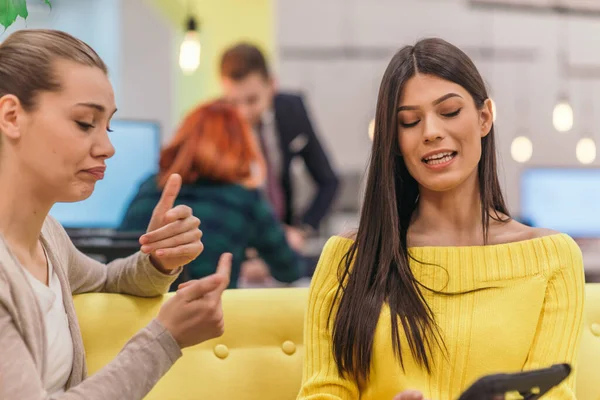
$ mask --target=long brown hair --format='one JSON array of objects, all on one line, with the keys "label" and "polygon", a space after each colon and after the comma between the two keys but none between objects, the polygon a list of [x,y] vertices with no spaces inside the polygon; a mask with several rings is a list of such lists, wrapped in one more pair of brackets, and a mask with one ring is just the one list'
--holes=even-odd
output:
[{"label": "long brown hair", "polygon": [[[384,74],[378,96],[375,124],[375,130],[364,200],[356,239],[346,255],[340,269],[340,286],[336,294],[334,304],[339,306],[333,324],[333,353],[340,374],[353,376],[358,381],[368,381],[373,349],[374,334],[384,302],[389,305],[392,331],[391,338],[395,355],[403,366],[403,346],[400,342],[398,319],[406,335],[408,347],[415,360],[429,372],[432,366],[429,355],[433,345],[441,345],[434,317],[421,291],[422,287],[411,271],[407,246],[407,234],[412,215],[417,206],[419,194],[418,184],[408,171],[399,150],[397,111],[399,100],[407,81],[417,73],[433,75],[460,85],[470,93],[477,108],[482,109],[488,96],[484,81],[470,58],[462,50],[443,40],[434,38],[419,41],[413,46],[407,46],[398,51],[390,62]],[[493,125],[488,135],[482,138],[482,154],[478,169],[484,242],[487,240],[490,218],[498,219],[497,213],[509,215],[501,190],[496,168],[496,152]]]},{"label": "long brown hair", "polygon": [[221,101],[217,101],[201,105],[192,110],[184,119],[171,142],[161,153],[160,160],[159,185],[164,185],[169,176],[174,173],[180,174],[184,183],[192,183],[201,178],[228,183],[238,183],[251,187],[258,187],[264,178],[264,160],[250,128],[234,108]]}]

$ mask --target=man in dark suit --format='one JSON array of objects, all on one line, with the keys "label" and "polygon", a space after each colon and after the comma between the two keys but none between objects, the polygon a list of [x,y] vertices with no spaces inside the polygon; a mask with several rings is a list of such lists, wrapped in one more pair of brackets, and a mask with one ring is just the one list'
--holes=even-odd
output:
[{"label": "man in dark suit", "polygon": [[[246,43],[241,43],[227,49],[221,59],[220,72],[225,99],[236,106],[240,112],[253,127],[261,145],[267,163],[268,175],[266,191],[276,213],[284,224],[288,225],[288,239],[294,247],[302,247],[303,238],[318,228],[320,222],[330,209],[338,187],[338,179],[332,168],[325,152],[316,135],[301,96],[293,94],[276,92],[275,86],[264,56],[257,47]],[[293,188],[290,168],[292,160],[297,157],[301,157],[317,187],[317,192],[303,216],[296,216],[293,212]]]}]

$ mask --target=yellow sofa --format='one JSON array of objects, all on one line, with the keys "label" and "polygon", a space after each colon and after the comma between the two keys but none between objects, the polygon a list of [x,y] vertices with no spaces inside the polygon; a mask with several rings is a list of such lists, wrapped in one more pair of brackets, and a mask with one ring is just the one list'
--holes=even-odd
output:
[{"label": "yellow sofa", "polygon": [[584,329],[582,337],[581,348],[579,356],[577,376],[577,400],[600,400],[600,284],[586,284],[586,308],[584,320]]},{"label": "yellow sofa", "polygon": [[[223,301],[226,324],[226,332],[222,337],[185,350],[183,356],[148,395],[145,400],[290,400],[295,399],[301,380],[303,348],[303,320],[307,298],[307,289],[240,289],[225,291]],[[164,298],[145,299],[113,294],[87,294],[74,297],[86,351],[89,373],[92,374],[114,358],[128,339],[149,322],[157,313]],[[579,366],[577,393],[579,400],[600,400],[600,284],[587,284],[586,320]]]}]

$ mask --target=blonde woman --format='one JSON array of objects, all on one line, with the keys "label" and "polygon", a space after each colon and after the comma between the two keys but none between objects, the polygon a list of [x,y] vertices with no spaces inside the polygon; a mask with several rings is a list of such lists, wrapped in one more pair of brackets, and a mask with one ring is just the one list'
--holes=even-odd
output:
[{"label": "blonde woman", "polygon": [[202,249],[199,221],[186,206],[172,207],[181,185],[181,177],[175,174],[169,177],[145,234],[140,239],[141,251],[127,258],[103,265],[80,253],[57,221],[47,215],[55,202],[75,202],[88,198],[105,172],[105,161],[115,153],[107,134],[116,106],[105,64],[88,45],[65,33],[47,30],[23,30],[10,35],[0,46],[0,282],[0,399],[141,400],[181,355],[181,348],[195,344],[222,334],[223,325],[220,295],[228,284],[229,256],[223,256],[217,273],[184,287],[164,305],[156,318],[130,340],[115,359],[91,378],[87,380],[83,345],[71,294],[97,291],[125,293],[140,296],[154,296],[165,292],[181,271],[181,266],[196,258]]}]

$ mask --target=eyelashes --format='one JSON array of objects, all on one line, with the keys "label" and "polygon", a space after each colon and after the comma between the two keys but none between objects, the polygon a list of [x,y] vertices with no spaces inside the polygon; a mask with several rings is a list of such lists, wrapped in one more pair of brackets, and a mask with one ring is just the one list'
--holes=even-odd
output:
[{"label": "eyelashes", "polygon": [[[460,108],[455,111],[450,113],[445,113],[441,114],[443,117],[448,118],[453,118],[458,116],[462,110],[462,108]],[[408,128],[416,126],[420,121],[421,120],[417,120],[417,121],[409,123],[406,123],[400,122],[400,125],[404,128]]]},{"label": "eyelashes", "polygon": [[75,121],[79,128],[85,132],[88,132],[89,130],[94,128],[94,126],[90,124],[83,122],[79,121]]},{"label": "eyelashes", "polygon": [[455,117],[459,115],[462,109],[463,108],[459,108],[459,109],[455,111],[450,113],[442,114],[443,116],[448,117],[450,118]]},{"label": "eyelashes", "polygon": [[[95,128],[95,126],[94,125],[79,121],[75,121],[79,128],[85,132],[87,132],[90,130]],[[106,132],[112,132],[114,131],[109,128],[105,129],[108,131]]]},{"label": "eyelashes", "polygon": [[402,123],[401,121],[400,125],[405,128],[408,128],[416,126],[419,121],[418,119],[416,122],[412,123]]}]

